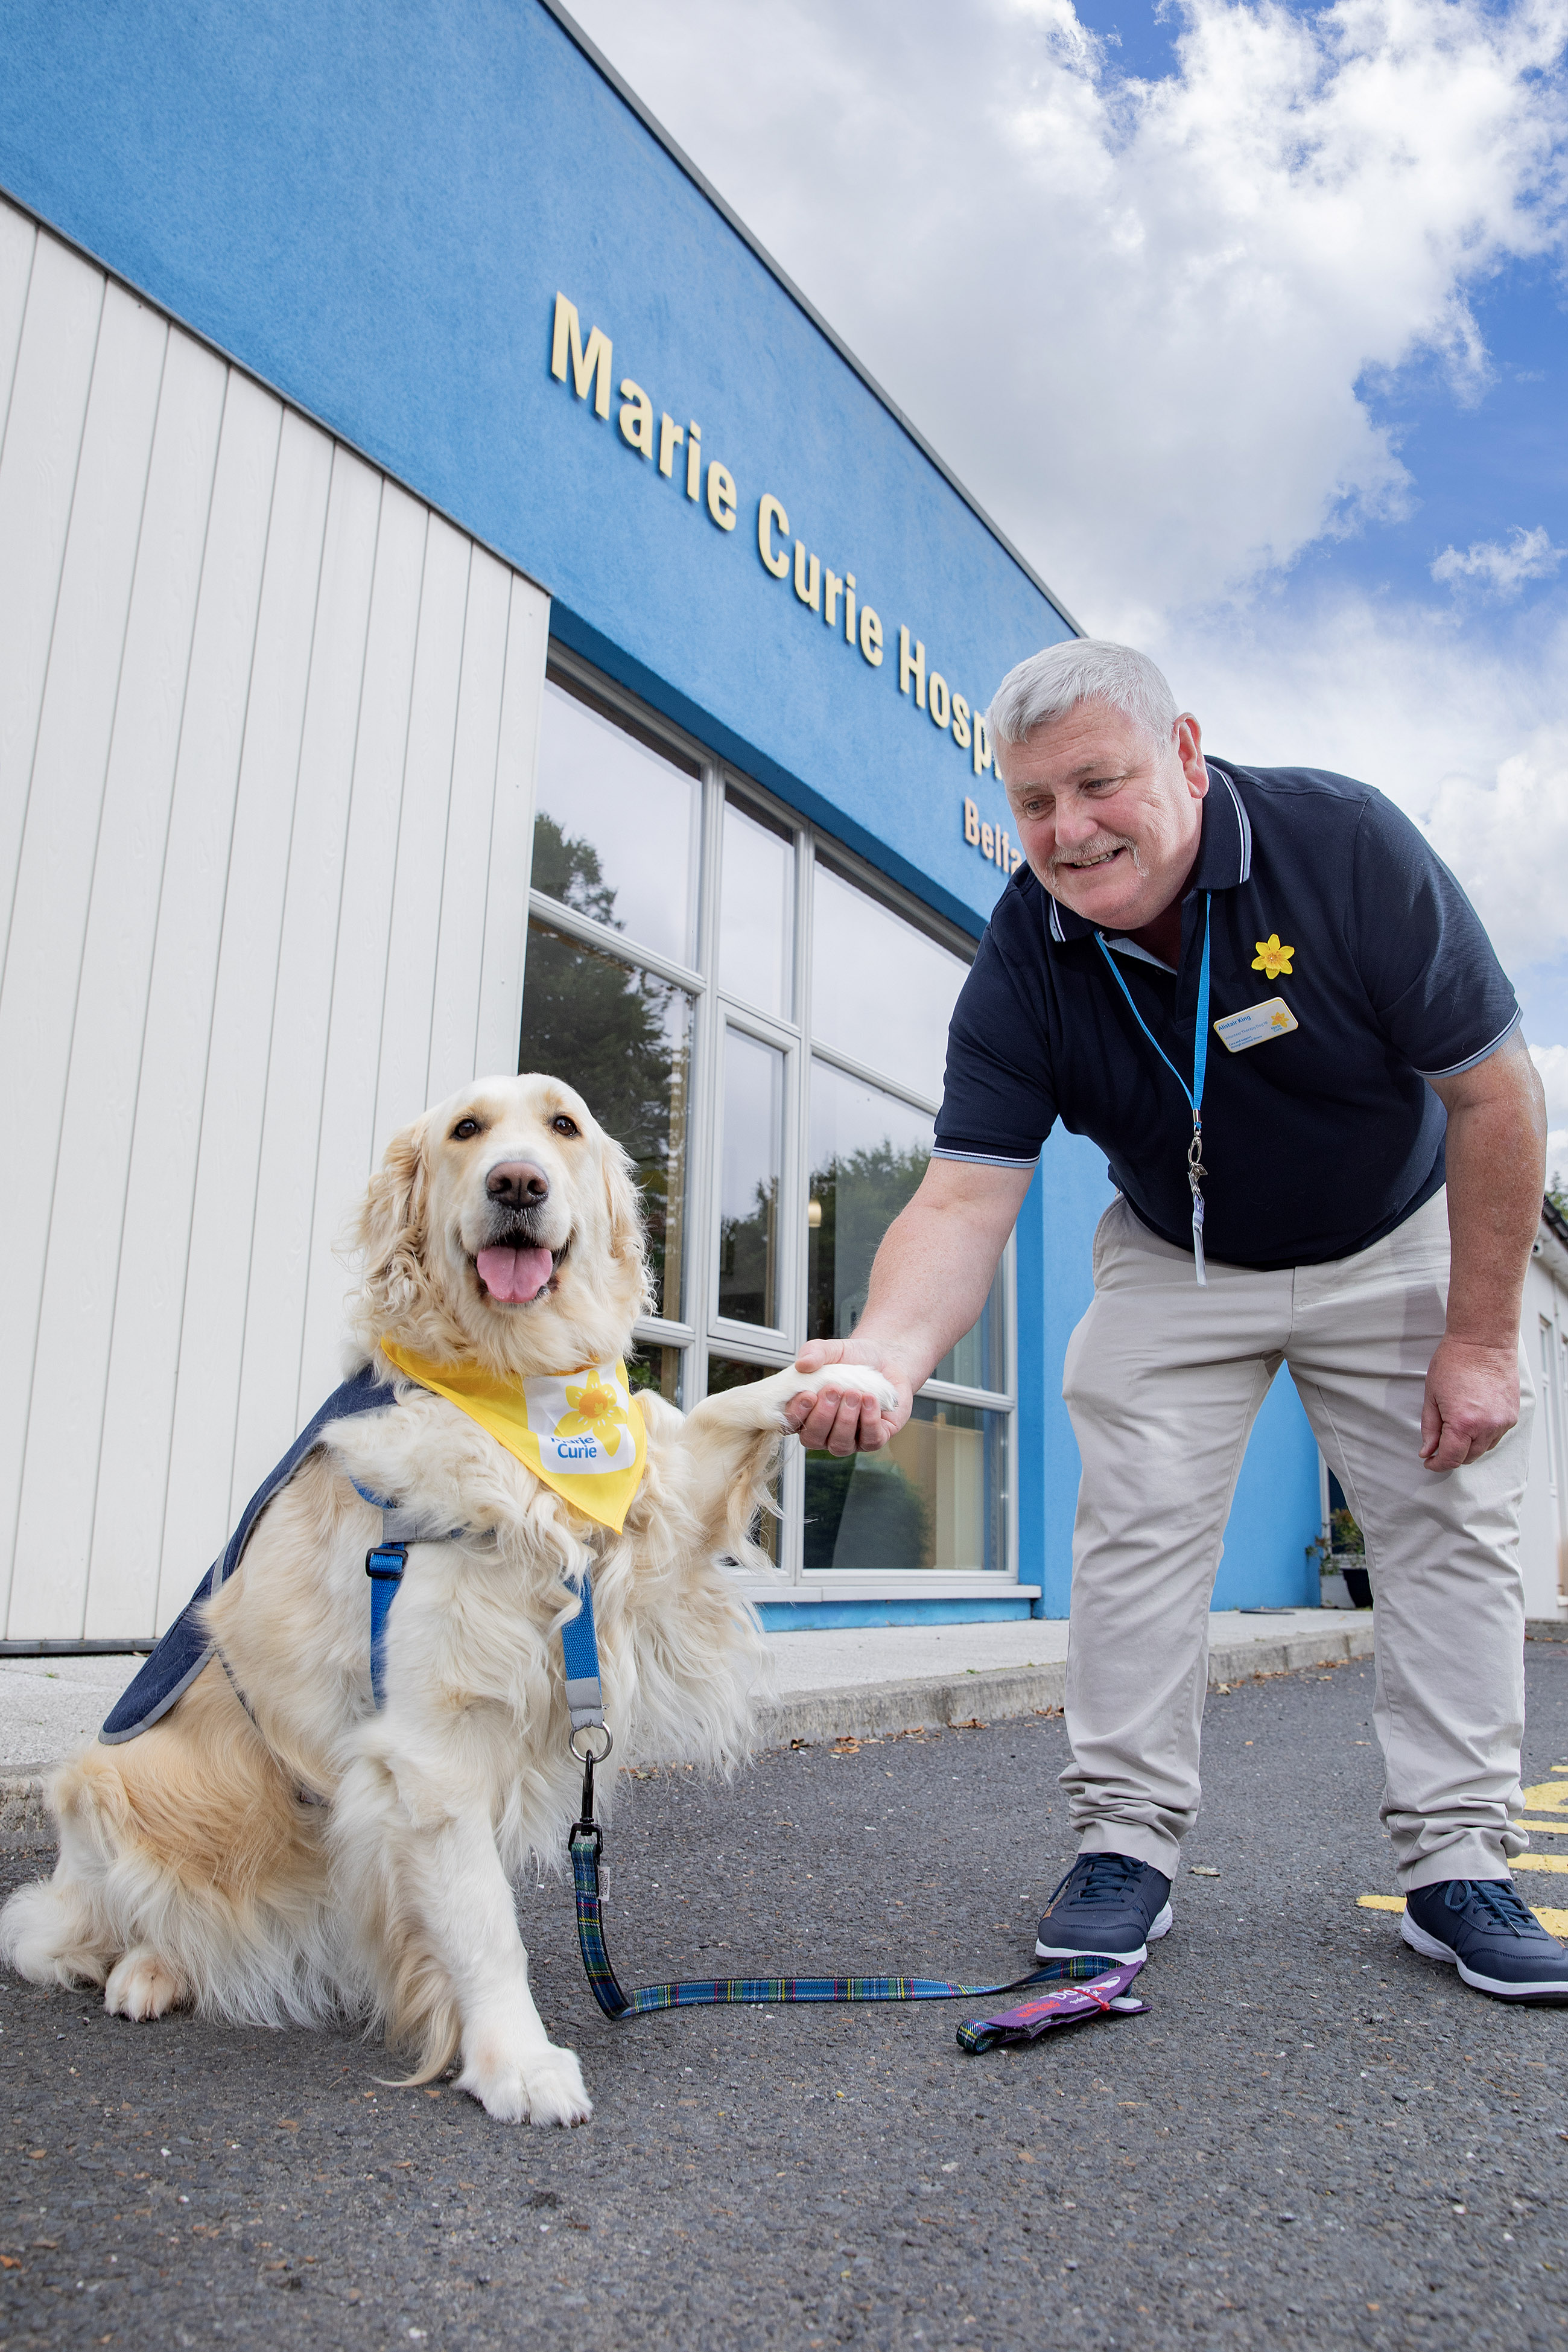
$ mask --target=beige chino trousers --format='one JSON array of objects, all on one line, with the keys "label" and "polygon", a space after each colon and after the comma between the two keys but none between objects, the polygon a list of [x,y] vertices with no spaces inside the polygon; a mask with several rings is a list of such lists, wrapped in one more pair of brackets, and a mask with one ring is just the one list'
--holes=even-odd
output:
[{"label": "beige chino trousers", "polygon": [[1247,1435],[1273,1377],[1287,1364],[1317,1438],[1364,1534],[1375,1603],[1375,1727],[1386,1769],[1382,1808],[1403,1890],[1453,1878],[1500,1878],[1528,1841],[1511,1824],[1521,1801],[1524,1611],[1517,1532],[1534,1395],[1521,1349],[1520,1423],[1481,1461],[1434,1475],[1418,1454],[1425,1375],[1445,1323],[1448,1260],[1446,1195],[1441,1192],[1386,1238],[1343,1260],[1266,1273],[1209,1261],[1207,1288],[1197,1286],[1192,1258],[1150,1234],[1120,1197],[1102,1219],[1094,1242],[1095,1297],[1067,1348],[1063,1390],[1083,1462],[1074,1540],[1065,1706],[1073,1762],[1061,1776],[1080,1850],[1127,1853],[1170,1874],[1198,1811],[1200,1730],[1207,1676],[1208,1609]]}]

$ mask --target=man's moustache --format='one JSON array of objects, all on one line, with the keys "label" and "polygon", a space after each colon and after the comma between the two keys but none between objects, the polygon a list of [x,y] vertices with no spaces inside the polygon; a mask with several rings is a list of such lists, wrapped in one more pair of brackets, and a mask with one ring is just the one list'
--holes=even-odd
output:
[{"label": "man's moustache", "polygon": [[1080,851],[1073,860],[1054,856],[1051,862],[1051,869],[1053,875],[1060,872],[1069,875],[1087,870],[1088,862],[1102,859],[1119,848],[1127,850],[1135,867],[1140,865],[1136,843],[1124,837],[1111,837],[1088,851]]}]

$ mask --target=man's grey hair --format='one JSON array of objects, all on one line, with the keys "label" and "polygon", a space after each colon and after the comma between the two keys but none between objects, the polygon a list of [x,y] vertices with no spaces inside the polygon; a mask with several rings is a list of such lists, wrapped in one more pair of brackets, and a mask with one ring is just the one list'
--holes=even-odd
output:
[{"label": "man's grey hair", "polygon": [[1003,679],[990,705],[986,722],[994,743],[1010,745],[1021,742],[1037,728],[1063,718],[1082,700],[1097,700],[1122,711],[1164,747],[1180,713],[1169,686],[1156,664],[1136,649],[1111,641],[1076,637],[1044,649],[1017,665]]}]

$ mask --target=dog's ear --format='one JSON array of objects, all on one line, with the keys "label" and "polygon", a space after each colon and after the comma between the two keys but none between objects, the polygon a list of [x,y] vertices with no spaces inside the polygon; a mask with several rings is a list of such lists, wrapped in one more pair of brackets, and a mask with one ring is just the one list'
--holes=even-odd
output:
[{"label": "dog's ear", "polygon": [[642,1208],[632,1161],[623,1149],[607,1137],[602,1147],[602,1170],[610,1226],[611,1255],[619,1262],[631,1261],[637,1266],[647,1298],[646,1253]]},{"label": "dog's ear", "polygon": [[394,1135],[369,1184],[357,1224],[356,1238],[363,1258],[361,1291],[364,1307],[380,1327],[390,1327],[414,1301],[423,1288],[423,1260],[427,1232],[428,1174],[425,1150],[425,1121],[422,1118]]}]

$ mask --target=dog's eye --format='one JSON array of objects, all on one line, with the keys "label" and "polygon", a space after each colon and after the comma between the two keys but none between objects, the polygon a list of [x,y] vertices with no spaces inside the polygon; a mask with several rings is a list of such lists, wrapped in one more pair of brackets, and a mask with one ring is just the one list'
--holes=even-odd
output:
[{"label": "dog's eye", "polygon": [[555,1131],[564,1136],[574,1137],[579,1135],[580,1131],[576,1122],[567,1114],[559,1114],[552,1121],[552,1127]]},{"label": "dog's eye", "polygon": [[451,1139],[468,1139],[481,1132],[480,1124],[476,1118],[466,1118],[458,1122],[451,1132]]}]

